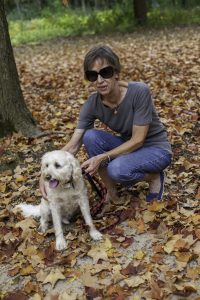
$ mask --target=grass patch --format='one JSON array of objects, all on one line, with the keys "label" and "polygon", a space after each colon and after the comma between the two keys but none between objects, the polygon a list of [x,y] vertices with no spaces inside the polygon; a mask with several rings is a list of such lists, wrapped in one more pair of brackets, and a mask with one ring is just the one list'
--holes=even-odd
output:
[{"label": "grass patch", "polygon": [[159,27],[175,25],[175,26],[188,25],[199,25],[200,23],[200,5],[199,7],[193,8],[189,10],[190,9],[187,9],[167,8],[163,10],[158,9],[158,8],[148,12],[148,25],[153,27],[155,28]]},{"label": "grass patch", "polygon": [[[15,45],[33,42],[38,42],[58,37],[92,35],[101,33],[122,32],[130,32],[137,29],[133,15],[132,6],[127,4],[123,6],[117,5],[112,9],[100,10],[92,10],[85,13],[79,10],[66,9],[62,12],[59,10],[53,13],[49,8],[44,9],[41,13],[39,17],[30,19],[22,19],[18,20],[9,18],[9,28],[12,44]],[[146,26],[150,28],[162,28],[163,26],[180,25],[193,25],[200,24],[200,6],[189,10],[179,9],[166,9],[162,10],[157,8],[148,12],[148,21]]]}]

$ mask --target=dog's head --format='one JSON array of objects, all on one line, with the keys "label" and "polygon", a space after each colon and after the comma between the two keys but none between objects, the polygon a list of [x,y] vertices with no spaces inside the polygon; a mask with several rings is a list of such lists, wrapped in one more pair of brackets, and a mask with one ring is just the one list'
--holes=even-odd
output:
[{"label": "dog's head", "polygon": [[75,185],[76,181],[77,181],[81,178],[82,174],[79,162],[78,161],[73,155],[68,152],[60,150],[56,150],[54,151],[48,152],[42,157],[41,170],[42,175],[45,181],[47,181],[51,189],[55,189],[57,186],[70,184]]}]

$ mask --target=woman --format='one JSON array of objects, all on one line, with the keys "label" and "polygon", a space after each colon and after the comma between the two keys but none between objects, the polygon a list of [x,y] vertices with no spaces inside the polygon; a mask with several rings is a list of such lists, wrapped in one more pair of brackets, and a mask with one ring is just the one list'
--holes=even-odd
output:
[{"label": "woman", "polygon": [[[116,183],[120,183],[127,186],[130,186],[139,181],[145,181],[149,182],[149,192],[146,199],[150,203],[153,199],[162,200],[164,184],[164,174],[163,170],[171,163],[171,146],[167,139],[166,131],[163,125],[160,121],[153,105],[149,89],[146,84],[138,82],[131,82],[127,83],[119,81],[119,75],[121,67],[118,57],[109,46],[95,46],[85,55],[84,66],[85,78],[93,83],[97,93],[92,94],[83,106],[80,113],[77,127],[71,139],[63,149],[72,153],[76,154],[83,143],[90,158],[81,165],[91,176],[98,172],[107,189],[107,200],[117,198]],[[115,132],[115,134],[93,128],[96,118],[102,122]],[[44,193],[43,186],[41,186],[42,193]]]}]

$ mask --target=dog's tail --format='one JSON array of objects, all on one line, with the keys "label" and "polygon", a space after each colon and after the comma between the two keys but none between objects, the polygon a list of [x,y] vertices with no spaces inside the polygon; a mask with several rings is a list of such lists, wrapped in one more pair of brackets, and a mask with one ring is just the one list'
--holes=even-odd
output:
[{"label": "dog's tail", "polygon": [[22,212],[23,216],[27,217],[31,216],[36,217],[40,217],[41,213],[40,215],[40,203],[39,205],[23,204],[24,203],[17,205],[17,208],[20,208]]}]

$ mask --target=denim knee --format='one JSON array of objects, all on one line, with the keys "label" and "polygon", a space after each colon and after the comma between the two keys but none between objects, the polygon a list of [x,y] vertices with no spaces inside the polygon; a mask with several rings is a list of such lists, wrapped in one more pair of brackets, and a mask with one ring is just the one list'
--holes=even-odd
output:
[{"label": "denim knee", "polygon": [[136,167],[136,169],[132,169],[130,173],[129,167],[128,169],[126,165],[124,165],[120,158],[113,160],[107,167],[107,172],[110,178],[114,180],[114,181],[122,184],[126,186],[130,186],[143,179],[144,177],[144,173],[139,171]]},{"label": "denim knee", "polygon": [[83,140],[83,144],[87,147],[93,144],[94,144],[94,142],[97,136],[97,130],[95,129],[89,129],[84,133]]},{"label": "denim knee", "polygon": [[117,160],[114,160],[108,164],[107,168],[107,172],[110,178],[117,182],[120,182],[121,180],[120,164]]}]

